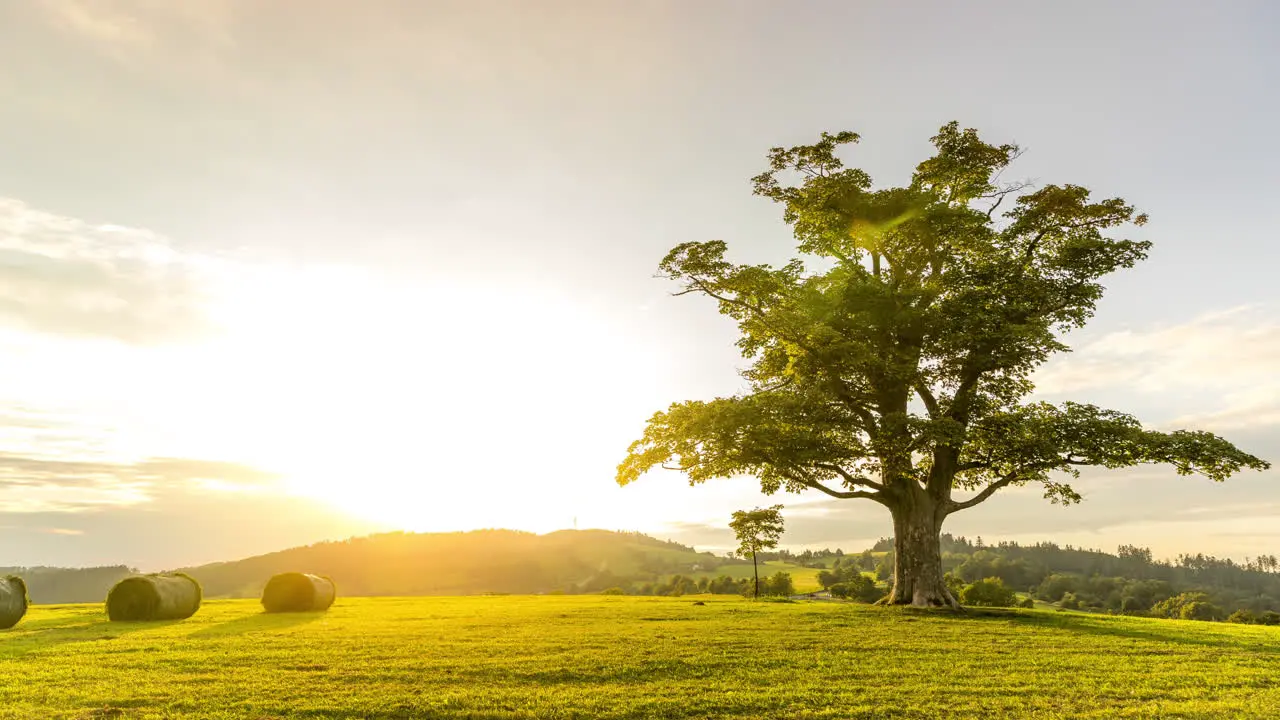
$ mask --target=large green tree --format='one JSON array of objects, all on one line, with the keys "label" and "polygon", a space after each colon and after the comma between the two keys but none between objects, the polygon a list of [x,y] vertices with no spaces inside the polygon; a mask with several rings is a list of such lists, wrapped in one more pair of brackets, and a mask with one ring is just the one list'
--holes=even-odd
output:
[{"label": "large green tree", "polygon": [[617,481],[626,485],[656,466],[679,469],[695,484],[717,477],[756,476],[764,492],[813,490],[836,498],[877,502],[892,513],[896,551],[892,604],[957,606],[943,581],[938,533],[948,515],[978,505],[1003,488],[1038,482],[1048,500],[1066,504],[1081,500],[1069,483],[1082,465],[1118,468],[1145,463],[1169,463],[1181,474],[1200,474],[1218,482],[1244,468],[1265,469],[1269,465],[1208,431],[1151,431],[1126,414],[1086,404],[1027,402],[1033,371],[1053,354],[1067,349],[1059,336],[1089,320],[1103,292],[1102,277],[1144,259],[1150,244],[1111,236],[1120,227],[1145,224],[1147,217],[1120,198],[1094,200],[1084,186],[1001,184],[1000,175],[1020,153],[1014,144],[994,145],[951,122],[932,139],[936,152],[917,166],[908,185],[876,189],[867,173],[844,165],[836,155],[841,145],[858,142],[856,133],[823,134],[816,144],[770,150],[768,170],[754,179],[754,193],[779,203],[796,240],[799,257],[782,266],[732,264],[723,241],[683,243],[659,264],[664,275],[682,285],[677,294],[705,295],[737,322],[749,391],[730,397],[678,403],[654,415],[618,469]]}]

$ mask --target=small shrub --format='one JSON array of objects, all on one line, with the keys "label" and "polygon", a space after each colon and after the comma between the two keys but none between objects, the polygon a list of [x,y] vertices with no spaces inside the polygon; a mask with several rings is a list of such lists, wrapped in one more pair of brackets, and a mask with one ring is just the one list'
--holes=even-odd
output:
[{"label": "small shrub", "polygon": [[1035,600],[1029,596],[1024,598],[1018,603],[1018,607],[1024,608],[1031,609],[1035,607]]},{"label": "small shrub", "polygon": [[873,603],[878,601],[887,593],[878,587],[875,582],[865,575],[857,574],[848,581],[834,585],[829,589],[834,597],[843,598],[865,603]]},{"label": "small shrub", "polygon": [[604,590],[600,593],[603,595],[624,595],[625,593],[623,589],[615,586]]},{"label": "small shrub", "polygon": [[1185,592],[1166,599],[1152,606],[1151,615],[1157,617],[1173,619],[1184,618],[1183,610],[1185,606],[1194,603],[1210,604],[1210,598],[1207,594],[1198,592]]},{"label": "small shrub", "polygon": [[946,573],[944,576],[944,584],[954,598],[958,599],[963,591],[965,584],[963,580],[957,576],[951,573]]},{"label": "small shrub", "polygon": [[1223,613],[1221,609],[1209,602],[1199,601],[1193,601],[1182,606],[1179,617],[1185,620],[1214,621],[1221,619]]},{"label": "small shrub", "polygon": [[778,597],[784,597],[796,594],[793,581],[789,573],[780,571],[763,582],[762,595]]},{"label": "small shrub", "polygon": [[1072,610],[1079,610],[1081,606],[1080,600],[1074,593],[1068,592],[1063,595],[1058,605],[1063,609]]},{"label": "small shrub", "polygon": [[1136,615],[1141,615],[1146,614],[1146,609],[1141,600],[1135,597],[1129,596],[1123,598],[1120,605],[1120,610],[1123,614]]},{"label": "small shrub", "polygon": [[1245,624],[1254,624],[1258,622],[1258,618],[1250,611],[1246,609],[1238,609],[1226,618],[1226,622],[1230,623]]},{"label": "small shrub", "polygon": [[994,607],[1012,607],[1016,602],[1016,593],[1005,585],[1001,579],[992,577],[984,579],[966,586],[961,592],[959,600],[963,605]]},{"label": "small shrub", "polygon": [[1258,624],[1271,626],[1280,625],[1280,613],[1273,611],[1267,611],[1259,615],[1257,620]]}]

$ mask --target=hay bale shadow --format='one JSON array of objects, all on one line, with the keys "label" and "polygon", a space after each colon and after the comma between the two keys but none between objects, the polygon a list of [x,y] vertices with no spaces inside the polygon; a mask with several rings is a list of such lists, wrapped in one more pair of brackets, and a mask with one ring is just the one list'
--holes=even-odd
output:
[{"label": "hay bale shadow", "polygon": [[288,613],[256,613],[224,622],[206,626],[190,634],[189,638],[207,639],[239,636],[250,633],[279,631],[325,619],[327,614],[322,612]]},{"label": "hay bale shadow", "polygon": [[103,611],[96,608],[57,617],[41,617],[41,606],[32,606],[33,613],[17,626],[5,632],[5,641],[0,644],[0,659],[9,659],[56,648],[63,645],[90,642],[108,642],[123,636],[140,631],[162,629],[176,621],[145,622],[131,623],[110,622]]}]

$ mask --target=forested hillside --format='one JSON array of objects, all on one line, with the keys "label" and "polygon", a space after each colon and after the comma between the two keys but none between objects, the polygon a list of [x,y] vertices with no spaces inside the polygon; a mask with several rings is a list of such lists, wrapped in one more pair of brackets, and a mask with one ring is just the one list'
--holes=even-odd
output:
[{"label": "forested hillside", "polygon": [[86,568],[14,567],[0,567],[0,577],[11,574],[21,575],[25,580],[31,601],[36,604],[52,604],[82,602],[95,602],[104,600],[110,588],[121,579],[135,572],[131,567],[117,566]]}]

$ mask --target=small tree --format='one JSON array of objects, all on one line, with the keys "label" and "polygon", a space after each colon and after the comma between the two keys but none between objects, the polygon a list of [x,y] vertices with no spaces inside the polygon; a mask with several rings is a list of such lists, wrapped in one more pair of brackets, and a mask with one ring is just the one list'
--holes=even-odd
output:
[{"label": "small tree", "polygon": [[784,530],[783,519],[781,515],[782,505],[775,505],[768,508],[757,508],[751,511],[734,511],[730,525],[739,542],[738,553],[750,556],[753,562],[754,585],[753,596],[758,598],[760,582],[758,572],[757,553],[762,550],[775,548]]}]

